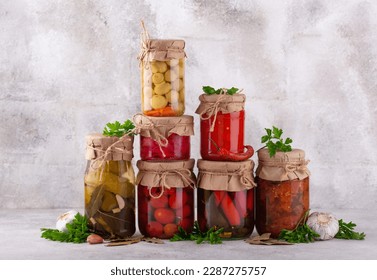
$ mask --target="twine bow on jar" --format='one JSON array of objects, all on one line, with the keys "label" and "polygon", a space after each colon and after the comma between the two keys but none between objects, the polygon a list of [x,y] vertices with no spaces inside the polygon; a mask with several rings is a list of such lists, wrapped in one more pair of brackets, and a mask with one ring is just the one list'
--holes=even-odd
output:
[{"label": "twine bow on jar", "polygon": [[308,171],[308,170],[307,166],[310,161],[309,160],[303,161],[297,164],[298,163],[293,164],[291,163],[287,163],[279,166],[283,167],[286,173],[287,176],[288,174],[288,173],[296,171]]},{"label": "twine bow on jar", "polygon": [[[188,169],[177,169],[175,170],[167,170],[159,172],[149,172],[157,175],[153,185],[154,186],[149,188],[149,194],[151,197],[156,199],[161,197],[166,189],[171,189],[172,186],[166,181],[169,176],[173,176],[178,175],[182,181],[183,182],[183,186],[190,186],[193,188],[195,184],[195,182],[192,178],[192,172]],[[159,188],[157,187],[161,187],[161,191],[159,195],[158,196],[154,196],[152,192],[153,187],[154,188]]]},{"label": "twine bow on jar", "polygon": [[214,116],[214,118],[210,128],[210,132],[213,132],[216,121],[217,115],[221,108],[220,109],[220,104],[226,99],[226,95],[222,94],[224,95],[219,96],[219,98],[215,101],[217,102],[212,103],[202,113],[200,113],[200,119],[203,120],[207,120],[211,119],[212,116]]},{"label": "twine bow on jar", "polygon": [[163,156],[164,157],[166,156],[162,148],[163,147],[167,147],[168,145],[168,141],[166,137],[161,133],[160,133],[158,129],[152,121],[147,117],[141,114],[135,114],[133,117],[133,122],[135,126],[136,127],[132,131],[136,134],[140,134],[141,130],[149,131],[154,141],[156,141]]},{"label": "twine bow on jar", "polygon": [[236,175],[240,176],[240,180],[241,184],[245,185],[247,189],[252,189],[250,188],[256,187],[256,184],[251,176],[247,176],[250,175],[252,171],[250,169],[244,168],[234,173]]}]

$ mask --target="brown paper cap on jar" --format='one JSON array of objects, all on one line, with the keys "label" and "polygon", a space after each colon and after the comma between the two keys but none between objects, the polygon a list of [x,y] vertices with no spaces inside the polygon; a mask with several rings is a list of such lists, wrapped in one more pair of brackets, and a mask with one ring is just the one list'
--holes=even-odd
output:
[{"label": "brown paper cap on jar", "polygon": [[276,152],[275,156],[271,158],[267,148],[264,148],[258,151],[258,159],[259,163],[256,172],[256,176],[262,179],[281,182],[282,181],[293,180],[297,179],[302,180],[310,176],[310,172],[307,167],[309,161],[305,159],[305,152],[300,149],[294,149],[289,152]]},{"label": "brown paper cap on jar", "polygon": [[214,161],[200,160],[199,158],[197,165],[199,170],[198,177],[198,187],[203,189],[210,190],[218,190],[235,192],[253,188],[255,186],[253,173],[254,169],[254,162],[251,160],[249,160],[238,162]]},{"label": "brown paper cap on jar", "polygon": [[99,159],[104,160],[119,161],[123,160],[127,161],[131,161],[133,157],[133,145],[134,137],[129,135],[125,135],[120,138],[116,137],[105,136],[99,133],[93,133],[86,136],[86,153],[85,155],[87,160],[95,160]]},{"label": "brown paper cap on jar", "polygon": [[184,50],[185,46],[185,41],[178,39],[148,39],[145,43],[145,47],[141,49],[143,54],[144,52],[143,60],[150,61],[154,60],[163,61],[168,61],[174,59],[179,59],[187,57]]},{"label": "brown paper cap on jar", "polygon": [[146,186],[149,188],[157,187],[172,188],[181,188],[189,186],[194,187],[196,184],[196,180],[195,176],[193,172],[193,169],[195,162],[194,158],[186,161],[143,161],[141,160],[137,161],[137,166],[139,170],[137,177],[136,184]]},{"label": "brown paper cap on jar", "polygon": [[245,103],[246,97],[244,94],[236,94],[232,95],[222,94],[217,95],[217,94],[210,95],[204,94],[200,94],[199,99],[200,103],[195,113],[202,115],[206,114],[207,115],[214,115],[218,112],[222,112],[223,114],[241,111],[244,110]]},{"label": "brown paper cap on jar", "polygon": [[170,135],[174,133],[180,136],[190,136],[194,135],[194,120],[193,116],[185,115],[177,117],[148,117],[140,114],[136,114],[133,119],[137,133],[145,137],[150,137],[155,140],[162,136],[165,138],[169,137]]}]

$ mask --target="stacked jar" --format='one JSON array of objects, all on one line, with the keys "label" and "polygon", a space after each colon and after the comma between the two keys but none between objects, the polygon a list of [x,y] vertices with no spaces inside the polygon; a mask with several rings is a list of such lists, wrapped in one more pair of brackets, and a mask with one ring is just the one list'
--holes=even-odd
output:
[{"label": "stacked jar", "polygon": [[147,237],[170,238],[178,231],[178,226],[189,232],[193,229],[194,217],[194,188],[196,184],[196,179],[193,173],[194,160],[190,158],[190,137],[194,134],[193,117],[184,115],[185,105],[185,90],[184,86],[185,72],[185,54],[184,50],[185,42],[181,40],[164,40],[150,39],[144,34],[141,52],[139,56],[141,68],[141,91],[142,113],[134,116],[135,131],[140,135],[140,161],[136,162],[139,169],[137,178],[138,190],[138,223],[140,232]]},{"label": "stacked jar", "polygon": [[309,208],[309,179],[310,173],[307,167],[308,162],[305,158],[305,152],[300,149],[294,149],[289,152],[278,152],[271,158],[267,148],[263,148],[258,151],[258,159],[259,163],[256,173],[256,179],[258,187],[256,189],[256,227],[257,231],[260,235],[264,233],[271,233],[271,237],[277,238],[283,229],[291,230],[295,228],[305,215]]},{"label": "stacked jar", "polygon": [[133,136],[127,135],[120,137],[111,137],[97,133],[86,136],[86,158],[88,161],[84,179],[85,187],[85,213],[89,220],[89,225],[90,229],[105,238],[123,238],[132,236],[135,232],[135,176],[131,161],[133,157]]},{"label": "stacked jar", "polygon": [[199,174],[198,179],[197,203],[198,207],[198,221],[201,230],[207,230],[213,227],[217,229],[223,227],[222,238],[244,238],[252,233],[254,226],[254,179],[253,174],[254,162],[248,159],[255,153],[252,147],[244,145],[244,128],[245,116],[244,107],[246,98],[244,94],[238,93],[229,96],[224,88],[220,93],[211,95],[203,94],[199,96],[200,104],[196,111],[201,117],[200,127],[201,135],[200,152],[203,159],[198,161]]}]

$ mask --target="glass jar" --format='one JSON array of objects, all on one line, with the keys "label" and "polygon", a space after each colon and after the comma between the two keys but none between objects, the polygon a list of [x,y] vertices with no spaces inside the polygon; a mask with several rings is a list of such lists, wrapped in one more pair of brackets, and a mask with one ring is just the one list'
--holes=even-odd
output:
[{"label": "glass jar", "polygon": [[220,236],[224,238],[243,238],[248,236],[253,232],[254,224],[254,187],[255,185],[253,175],[254,162],[250,160],[239,162],[226,162],[198,160],[198,167],[199,171],[198,178],[197,203],[198,210],[197,217],[201,231],[205,231],[215,226],[215,229],[221,228],[225,229]]},{"label": "glass jar", "polygon": [[[194,197],[195,177],[192,172],[194,164],[194,159],[188,161],[158,162],[137,161],[139,172],[137,177],[138,189],[138,224],[140,232],[145,236],[165,239],[173,237],[178,231],[178,225],[188,232],[192,231],[194,220]],[[159,182],[157,186],[155,182]]]},{"label": "glass jar", "polygon": [[[199,99],[201,102],[196,112],[201,115],[200,130],[201,134],[200,141],[200,149],[201,157],[206,160],[219,161],[243,161],[248,159],[254,154],[254,150],[249,146],[244,146],[244,132],[245,114],[244,109],[245,95],[241,94],[229,95],[210,95],[202,94]],[[248,149],[245,152],[245,147]]]},{"label": "glass jar", "polygon": [[162,40],[148,39],[150,48],[145,50],[146,54],[141,62],[142,104],[142,111],[144,115],[157,117],[170,116],[180,116],[184,114],[185,108],[185,55],[184,48],[186,43],[182,40]]},{"label": "glass jar", "polygon": [[190,136],[194,134],[194,128],[193,117],[185,115],[178,117],[148,117],[140,115],[134,117],[134,122],[140,134],[140,154],[141,160],[190,160]]},{"label": "glass jar", "polygon": [[[116,137],[109,137],[98,134],[91,134],[86,137],[86,157],[88,161],[84,179],[85,189],[85,213],[89,220],[89,227],[96,233],[105,238],[122,238],[132,236],[135,232],[135,176],[131,161],[133,156],[133,136],[128,136],[120,138]],[[115,148],[114,150],[110,146]]]},{"label": "glass jar", "polygon": [[305,214],[309,209],[309,177],[310,173],[307,167],[308,161],[305,160],[305,154],[303,150],[295,149],[290,152],[277,152],[275,156],[270,158],[267,148],[265,148],[258,151],[259,164],[256,173],[257,177],[256,200],[256,228],[259,234],[267,233],[271,233],[271,237],[277,238],[283,229],[291,230],[294,229]]}]

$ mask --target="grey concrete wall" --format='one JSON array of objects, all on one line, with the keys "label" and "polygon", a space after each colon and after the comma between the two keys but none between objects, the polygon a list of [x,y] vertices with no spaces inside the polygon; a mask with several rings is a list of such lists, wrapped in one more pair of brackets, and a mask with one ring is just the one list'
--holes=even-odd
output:
[{"label": "grey concrete wall", "polygon": [[[242,87],[247,95],[247,141],[257,149],[261,147],[260,140],[264,127],[279,126],[294,140],[294,146],[304,149],[311,160],[311,208],[370,208],[376,205],[377,197],[377,1],[350,0],[346,1],[309,0],[265,1],[163,1],[67,0],[53,1],[1,0],[0,8],[0,208],[83,207],[84,138],[89,132],[101,131],[106,122],[129,118],[140,110],[140,87],[137,57],[139,47],[140,19],[144,19],[153,37],[185,39],[187,44],[186,91],[187,114],[194,114],[202,85]],[[192,138],[192,157],[199,158],[199,140],[198,119],[195,115],[197,135]],[[138,159],[139,148],[137,139],[135,153]]]}]

